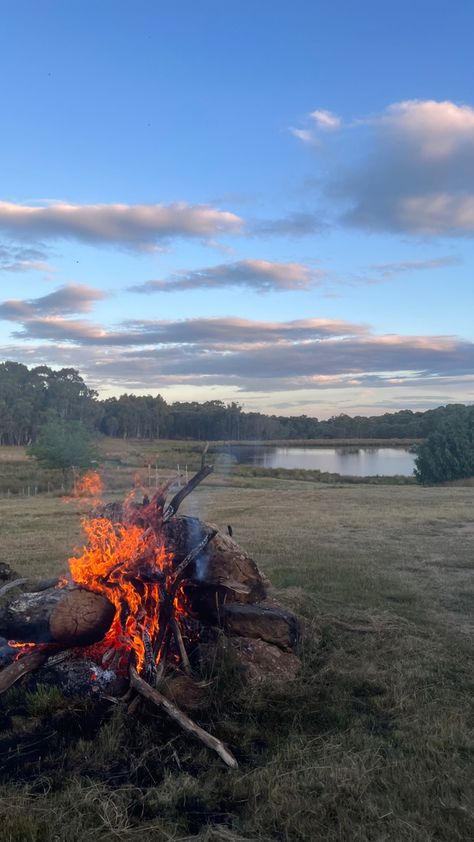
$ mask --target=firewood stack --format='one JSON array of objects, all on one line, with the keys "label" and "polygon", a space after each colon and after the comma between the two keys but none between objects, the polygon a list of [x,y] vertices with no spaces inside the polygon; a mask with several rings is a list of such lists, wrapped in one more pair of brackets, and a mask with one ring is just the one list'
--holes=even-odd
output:
[{"label": "firewood stack", "polygon": [[[217,649],[225,653],[239,669],[243,682],[287,680],[296,676],[301,666],[297,653],[301,629],[297,617],[268,599],[268,582],[252,559],[231,536],[196,518],[176,514],[182,501],[213,469],[206,465],[166,504],[169,485],[159,489],[151,501],[107,504],[92,511],[90,523],[99,525],[108,558],[114,546],[120,549],[123,535],[133,535],[137,548],[132,558],[114,564],[110,562],[106,572],[90,581],[76,576],[73,581],[46,582],[35,585],[25,579],[14,579],[4,564],[3,579],[10,579],[0,590],[0,634],[5,640],[0,649],[0,694],[25,675],[34,671],[38,682],[59,684],[65,693],[88,693],[126,704],[132,714],[144,697],[156,704],[185,729],[218,753],[229,766],[236,767],[236,760],[222,743],[199,727],[180,708],[192,709],[205,667],[215,659]],[[121,603],[118,592],[125,582],[129,594]],[[86,552],[81,560],[71,559],[73,573],[88,556]],[[173,687],[180,687],[178,708]]]}]

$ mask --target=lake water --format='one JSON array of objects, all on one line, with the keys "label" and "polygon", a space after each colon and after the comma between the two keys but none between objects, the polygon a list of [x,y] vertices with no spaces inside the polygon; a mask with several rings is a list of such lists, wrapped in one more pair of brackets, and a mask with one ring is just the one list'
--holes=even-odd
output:
[{"label": "lake water", "polygon": [[383,475],[387,476],[400,475],[408,476],[413,474],[415,455],[404,448],[384,447],[358,447],[354,446],[338,447],[285,447],[256,445],[226,448],[222,453],[223,458],[228,457],[240,464],[255,465],[271,468],[277,468],[317,470],[345,475],[362,476]]}]

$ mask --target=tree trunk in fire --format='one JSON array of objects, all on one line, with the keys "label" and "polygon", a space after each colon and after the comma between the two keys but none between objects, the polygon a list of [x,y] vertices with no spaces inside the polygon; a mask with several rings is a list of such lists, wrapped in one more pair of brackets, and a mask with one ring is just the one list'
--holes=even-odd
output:
[{"label": "tree trunk in fire", "polygon": [[44,643],[56,643],[66,646],[84,646],[100,641],[109,629],[114,617],[115,608],[103,595],[80,588],[67,589],[61,588],[52,588],[38,593],[23,593],[8,605],[0,608],[0,635],[10,640],[21,642]]}]

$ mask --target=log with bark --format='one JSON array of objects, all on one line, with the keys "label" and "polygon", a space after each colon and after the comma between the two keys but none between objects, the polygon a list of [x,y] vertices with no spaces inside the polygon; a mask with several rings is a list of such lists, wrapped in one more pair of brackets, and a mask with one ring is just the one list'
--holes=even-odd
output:
[{"label": "log with bark", "polygon": [[39,592],[24,592],[0,610],[0,635],[8,639],[28,643],[56,643],[65,646],[86,646],[102,640],[112,623],[115,613],[115,608],[103,595],[80,588],[50,588]]}]

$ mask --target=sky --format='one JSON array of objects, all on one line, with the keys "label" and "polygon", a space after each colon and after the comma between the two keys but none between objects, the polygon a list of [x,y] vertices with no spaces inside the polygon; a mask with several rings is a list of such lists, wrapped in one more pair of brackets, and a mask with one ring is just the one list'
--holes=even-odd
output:
[{"label": "sky", "polygon": [[235,400],[247,410],[317,416],[375,414],[402,409],[422,410],[448,403],[474,401],[473,239],[474,235],[474,3],[470,0],[400,0],[382,3],[378,0],[167,0],[0,0],[2,24],[0,31],[0,359],[75,368],[102,397],[124,393],[161,394],[168,400]]}]

